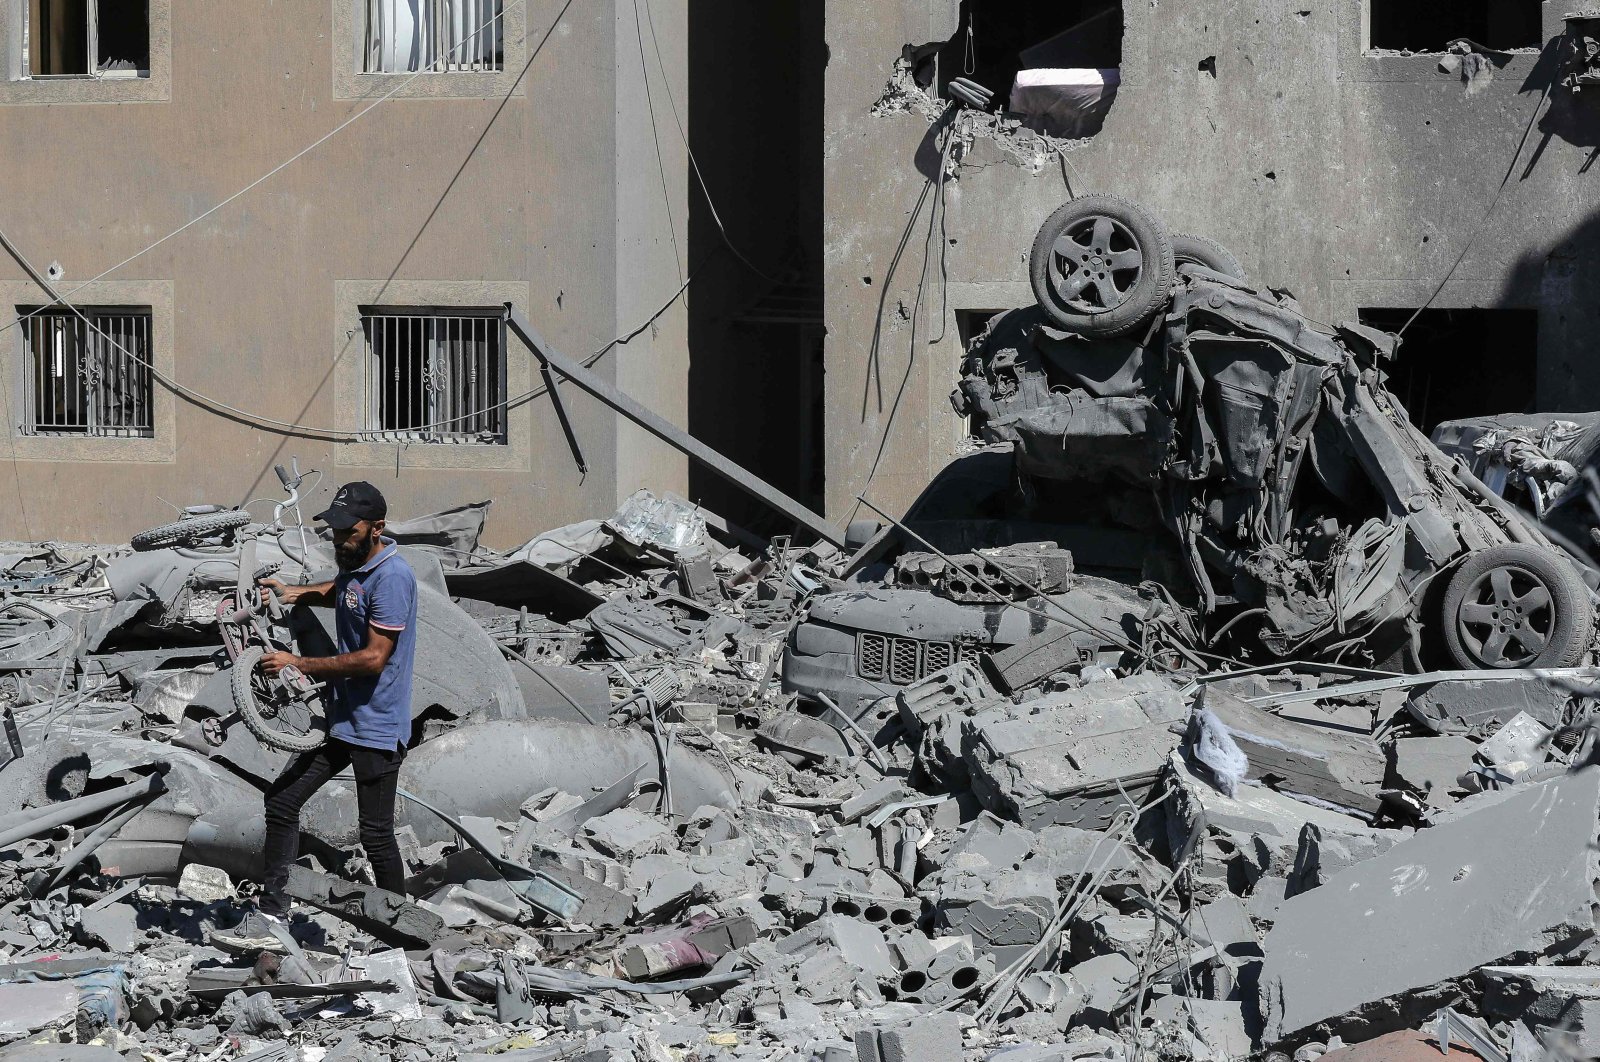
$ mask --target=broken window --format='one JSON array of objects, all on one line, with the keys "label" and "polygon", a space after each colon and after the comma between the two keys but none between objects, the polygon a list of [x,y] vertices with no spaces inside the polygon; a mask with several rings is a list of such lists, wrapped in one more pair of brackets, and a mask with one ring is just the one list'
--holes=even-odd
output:
[{"label": "broken window", "polygon": [[440,442],[505,444],[505,331],[502,308],[364,308],[362,321],[365,338],[365,428],[387,441]]},{"label": "broken window", "polygon": [[149,0],[26,0],[23,31],[22,76],[28,79],[146,77],[150,76]]},{"label": "broken window", "polygon": [[504,26],[501,0],[365,0],[364,73],[396,73],[422,71],[502,71]]},{"label": "broken window", "polygon": [[26,392],[22,433],[30,435],[81,435],[115,437],[149,437],[153,435],[153,382],[151,340],[151,310],[147,307],[81,307],[81,316],[71,310],[18,307]]},{"label": "broken window", "polygon": [[1051,135],[1081,139],[1098,132],[1120,84],[1123,26],[1122,5],[1116,0],[1072,0],[1048,3],[999,3],[992,0],[962,0],[958,34],[923,59],[917,73],[919,82],[947,98],[949,82],[962,77],[991,91],[1005,109],[1019,116],[1027,126]]},{"label": "broken window", "polygon": [[[1536,386],[1537,311],[1530,309],[1426,309],[1406,331],[1389,371],[1388,389],[1401,401],[1416,426],[1428,434],[1441,422],[1493,414],[1530,412],[1534,407]],[[1370,308],[1359,311],[1361,323],[1387,331],[1399,331],[1416,311],[1405,308]]]},{"label": "broken window", "polygon": [[1443,52],[1451,41],[1464,38],[1493,49],[1504,50],[1541,47],[1543,40],[1541,2],[1537,0],[1368,0],[1368,49],[1434,53]]}]

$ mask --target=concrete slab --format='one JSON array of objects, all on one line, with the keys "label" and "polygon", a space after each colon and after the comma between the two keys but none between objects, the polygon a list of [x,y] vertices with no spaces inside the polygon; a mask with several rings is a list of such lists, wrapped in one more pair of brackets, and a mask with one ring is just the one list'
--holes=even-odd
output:
[{"label": "concrete slab", "polygon": [[78,991],[70,982],[36,982],[0,985],[0,1036],[14,1038],[60,1023],[69,1023],[75,1018],[78,1002]]},{"label": "concrete slab", "polygon": [[1422,831],[1383,854],[1338,873],[1322,887],[1286,900],[1266,941],[1260,998],[1268,1043],[1316,1024],[1467,974],[1478,966],[1507,963],[1568,947],[1594,934],[1595,837],[1600,806],[1600,768],[1591,767],[1560,779],[1462,803],[1451,821]]},{"label": "concrete slab", "polygon": [[1457,778],[1471,769],[1478,745],[1463,737],[1446,736],[1403,739],[1395,742],[1390,755],[1385,787],[1410,789],[1438,808],[1454,802],[1449,792],[1458,789]]}]

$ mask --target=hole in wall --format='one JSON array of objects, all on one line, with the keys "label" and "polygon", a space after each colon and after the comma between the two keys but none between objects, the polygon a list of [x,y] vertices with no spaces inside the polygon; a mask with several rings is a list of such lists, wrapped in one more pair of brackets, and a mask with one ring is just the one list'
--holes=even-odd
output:
[{"label": "hole in wall", "polygon": [[1082,140],[1099,132],[1121,84],[1123,9],[1119,0],[961,0],[956,34],[948,40],[909,48],[905,56],[915,87],[940,104],[961,94],[951,92],[951,82],[975,83],[987,93],[985,111],[1014,120],[1022,127],[1050,137]]},{"label": "hole in wall", "polygon": [[1368,0],[1369,50],[1441,53],[1452,40],[1466,38],[1486,47],[1499,50],[1538,49],[1543,43],[1541,0]]}]

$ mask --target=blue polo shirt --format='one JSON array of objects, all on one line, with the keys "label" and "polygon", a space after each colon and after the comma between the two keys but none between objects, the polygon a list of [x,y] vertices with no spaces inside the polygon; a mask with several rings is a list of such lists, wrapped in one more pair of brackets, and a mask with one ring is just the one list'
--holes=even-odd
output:
[{"label": "blue polo shirt", "polygon": [[366,564],[352,572],[340,572],[334,582],[337,646],[340,655],[357,651],[367,644],[369,626],[398,634],[396,647],[378,676],[335,679],[330,683],[333,693],[329,734],[346,743],[388,751],[407,744],[411,731],[411,707],[417,601],[416,577],[391,538],[384,537],[382,550]]}]

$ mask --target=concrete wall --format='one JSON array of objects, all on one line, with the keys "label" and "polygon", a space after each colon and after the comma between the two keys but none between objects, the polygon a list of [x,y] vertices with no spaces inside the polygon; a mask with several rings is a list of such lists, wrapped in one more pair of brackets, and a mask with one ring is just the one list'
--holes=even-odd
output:
[{"label": "concrete wall", "polygon": [[[1420,306],[1471,241],[1470,250],[1434,305],[1532,307],[1538,309],[1537,392],[1542,409],[1600,408],[1600,364],[1592,342],[1600,322],[1600,197],[1589,169],[1600,141],[1600,99],[1574,98],[1558,86],[1543,107],[1540,96],[1555,74],[1551,53],[1515,55],[1486,89],[1468,97],[1459,78],[1437,72],[1437,57],[1364,55],[1363,0],[1308,0],[1292,4],[1204,0],[1125,3],[1123,86],[1102,133],[1035,175],[981,139],[944,191],[947,231],[929,234],[937,156],[928,121],[916,114],[872,115],[902,48],[955,25],[955,0],[904,0],[874,4],[828,0],[825,164],[827,339],[828,512],[847,516],[882,448],[870,496],[890,508],[905,505],[956,446],[963,429],[946,402],[960,359],[955,314],[964,309],[999,309],[1031,302],[1025,256],[1040,222],[1073,192],[1116,192],[1154,207],[1175,231],[1206,234],[1228,245],[1258,281],[1293,289],[1309,316],[1324,321],[1353,319],[1361,306]],[[1540,113],[1493,218],[1483,217],[1536,110]],[[1546,40],[1561,32],[1561,4],[1544,3]],[[1198,67],[1214,55],[1216,77]],[[943,275],[937,247],[946,238]]]},{"label": "concrete wall", "polygon": [[[238,200],[116,271],[84,298],[146,292],[157,309],[158,358],[184,387],[270,419],[346,430],[359,426],[347,379],[363,351],[353,308],[363,302],[518,300],[551,343],[581,359],[642,324],[680,288],[687,214],[685,149],[664,102],[668,82],[683,107],[688,0],[651,0],[642,66],[634,0],[529,0],[507,4],[508,75],[427,74]],[[147,83],[9,83],[0,89],[0,154],[7,162],[0,226],[39,268],[58,260],[67,292],[237,191],[368,106],[396,80],[352,73],[356,0],[273,0],[251,4],[153,0],[153,76]],[[315,504],[343,479],[368,478],[387,493],[397,517],[491,497],[490,542],[505,546],[572,519],[608,512],[637,486],[685,490],[685,462],[570,387],[564,393],[589,470],[580,477],[547,396],[514,408],[508,446],[347,445],[256,426],[182,396],[158,395],[158,440],[143,442],[18,439],[18,395],[6,393],[8,431],[0,436],[0,537],[112,540],[173,517],[169,503],[241,502],[279,492],[270,467],[292,455],[327,474]],[[681,304],[595,365],[677,423],[686,423],[687,327]],[[0,327],[10,326],[17,303],[43,301],[18,265],[0,256]],[[513,395],[539,382],[528,352],[513,349],[509,369]],[[10,49],[17,26],[19,0],[0,0],[0,35]],[[0,331],[6,382],[15,378],[19,330]],[[643,72],[649,70],[659,138],[651,135]]]}]

